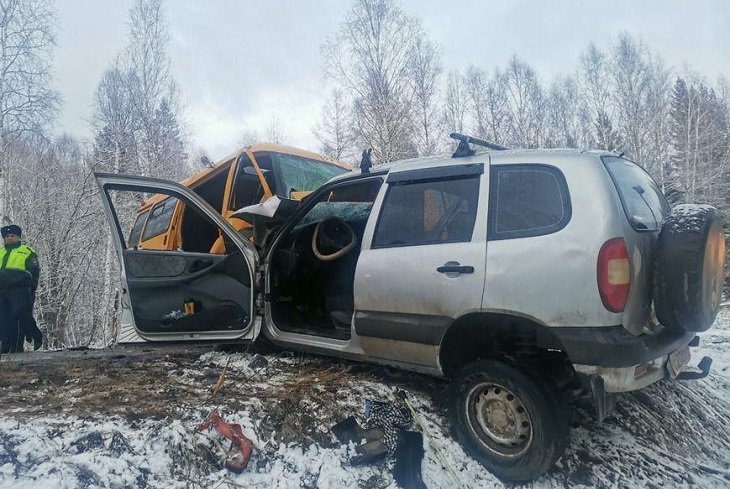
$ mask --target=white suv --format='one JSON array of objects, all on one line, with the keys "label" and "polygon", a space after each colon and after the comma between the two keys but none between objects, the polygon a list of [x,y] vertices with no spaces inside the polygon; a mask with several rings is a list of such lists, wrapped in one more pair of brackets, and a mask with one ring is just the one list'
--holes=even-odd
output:
[{"label": "white suv", "polygon": [[[395,366],[452,380],[452,408],[456,430],[464,447],[501,479],[519,481],[533,479],[548,470],[563,452],[570,431],[564,393],[582,388],[593,395],[601,419],[611,411],[616,393],[638,389],[664,378],[698,378],[708,373],[710,358],[700,361],[700,372],[684,371],[697,332],[710,328],[719,307],[725,255],[724,233],[716,210],[707,206],[682,206],[671,212],[656,183],[641,167],[617,154],[571,150],[492,151],[475,155],[464,138],[454,157],[418,159],[379,166],[334,178],[299,204],[279,199],[242,209],[239,214],[253,220],[257,246],[245,239],[196,193],[175,183],[155,179],[108,174],[96,175],[121,258],[123,291],[118,342],[255,340],[259,335],[282,347]],[[126,247],[124,234],[133,216],[122,216],[126,192],[162,193],[177,197],[197,212],[226,239],[225,255],[185,251],[153,251]]]}]

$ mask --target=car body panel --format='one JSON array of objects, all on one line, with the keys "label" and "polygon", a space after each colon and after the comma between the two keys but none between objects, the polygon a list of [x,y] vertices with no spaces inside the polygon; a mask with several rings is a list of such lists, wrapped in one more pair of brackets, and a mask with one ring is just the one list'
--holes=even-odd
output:
[{"label": "car body panel", "polygon": [[[119,337],[131,341],[234,340],[253,339],[257,336],[260,323],[255,320],[254,289],[251,285],[256,276],[257,256],[255,248],[230,226],[221,215],[190,189],[176,183],[158,179],[113,174],[95,173],[106,215],[112,231],[113,242],[120,261],[122,290],[120,303],[122,310]],[[227,256],[173,251],[128,249],[111,194],[112,191],[126,192],[166,192],[185,201],[222,230],[239,251]],[[188,300],[192,305],[190,315],[174,314],[165,317],[165,312],[175,313],[188,306]],[[224,324],[213,321],[207,321],[205,317],[216,318],[226,317],[230,320]],[[241,274],[243,278],[239,280],[234,277]]]},{"label": "car body panel", "polygon": [[[421,168],[412,168],[407,163],[392,169],[375,205],[365,236],[355,275],[355,310],[354,329],[361,340],[362,348],[368,355],[395,361],[405,361],[431,368],[439,368],[435,353],[449,325],[461,315],[479,310],[483,295],[487,245],[486,238],[488,193],[482,190],[489,187],[488,155],[457,160],[449,159],[433,159],[433,164],[425,167],[436,172],[426,172]],[[394,180],[416,182],[420,179],[434,179],[439,174],[457,172],[470,167],[478,168],[479,191],[475,222],[469,240],[462,242],[423,244],[388,247],[373,247],[373,239],[378,216],[389,187]],[[472,267],[473,271],[466,273],[437,271],[443,266]]]},{"label": "car body panel", "polygon": [[[548,327],[599,327],[621,324],[623,315],[607,311],[603,305],[598,291],[596,267],[598,254],[607,237],[620,236],[622,227],[615,208],[601,208],[604,202],[614,205],[612,190],[607,181],[599,159],[593,155],[574,152],[527,152],[494,153],[492,165],[514,165],[537,164],[547,165],[560,171],[564,176],[569,189],[572,212],[570,220],[565,227],[554,233],[538,236],[490,241],[487,253],[487,272],[483,309],[496,312],[506,312],[529,318]],[[605,218],[596,219],[597,215]]]}]

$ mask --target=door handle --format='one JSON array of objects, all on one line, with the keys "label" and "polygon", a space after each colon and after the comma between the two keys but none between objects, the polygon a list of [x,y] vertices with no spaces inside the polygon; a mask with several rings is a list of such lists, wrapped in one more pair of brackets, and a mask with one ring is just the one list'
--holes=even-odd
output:
[{"label": "door handle", "polygon": [[463,266],[458,264],[451,264],[455,262],[446,262],[448,263],[436,268],[437,272],[442,273],[454,273],[459,274],[474,273],[474,266]]},{"label": "door handle", "polygon": [[201,270],[205,269],[213,264],[213,260],[207,259],[196,259],[189,265],[188,270],[189,273],[194,273]]}]

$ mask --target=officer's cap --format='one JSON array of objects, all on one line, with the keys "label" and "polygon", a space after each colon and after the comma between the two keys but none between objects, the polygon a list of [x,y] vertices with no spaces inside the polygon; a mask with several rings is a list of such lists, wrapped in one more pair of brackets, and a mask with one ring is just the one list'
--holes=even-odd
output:
[{"label": "officer's cap", "polygon": [[11,225],[5,226],[3,226],[0,230],[3,239],[4,238],[10,234],[14,234],[18,236],[19,238],[22,234],[22,231],[20,227],[14,224]]}]

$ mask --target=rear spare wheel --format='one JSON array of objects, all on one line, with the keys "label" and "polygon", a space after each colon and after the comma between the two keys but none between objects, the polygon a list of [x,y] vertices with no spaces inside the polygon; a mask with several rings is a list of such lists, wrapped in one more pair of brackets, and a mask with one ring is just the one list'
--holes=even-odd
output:
[{"label": "rear spare wheel", "polygon": [[718,312],[723,287],[725,252],[725,240],[720,216],[715,208],[707,205],[680,205],[673,209],[664,222],[657,241],[654,280],[654,300],[656,316],[660,323],[670,329],[687,332],[701,332],[707,330],[713,323]]}]

